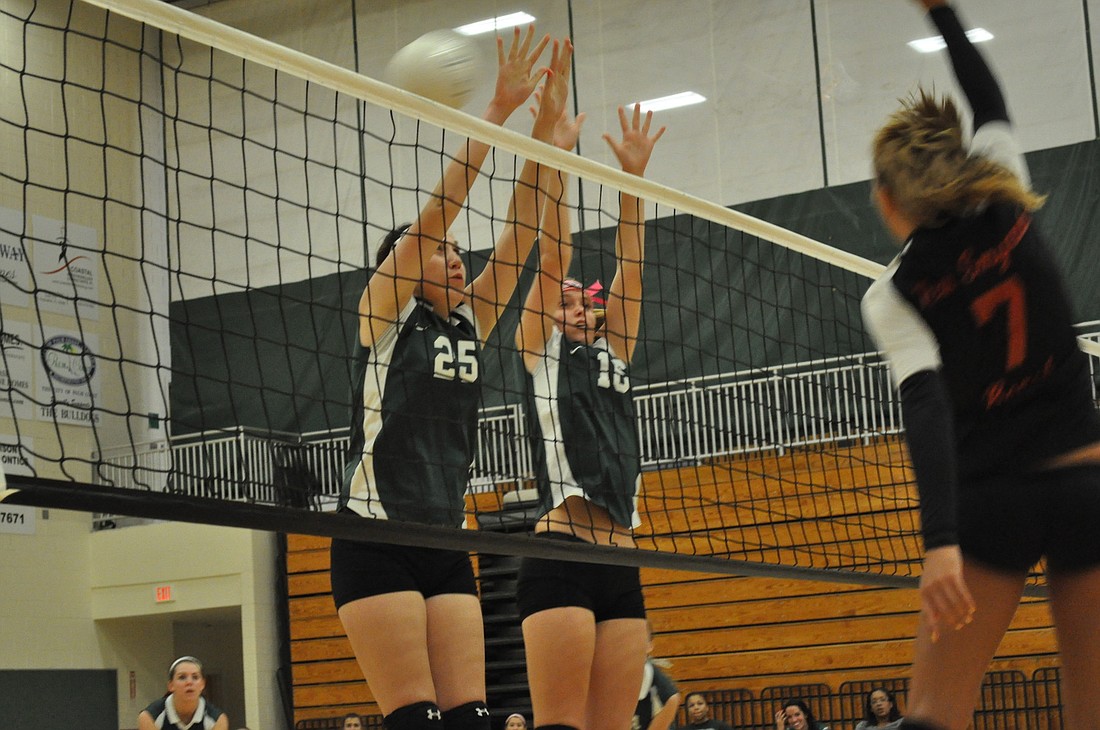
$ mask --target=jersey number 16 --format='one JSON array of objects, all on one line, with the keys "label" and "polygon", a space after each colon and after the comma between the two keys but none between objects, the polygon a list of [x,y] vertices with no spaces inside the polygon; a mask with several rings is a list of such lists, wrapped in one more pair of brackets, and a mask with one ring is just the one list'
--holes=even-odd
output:
[{"label": "jersey number 16", "polygon": [[597,384],[599,388],[612,388],[619,393],[625,393],[629,391],[630,385],[625,363],[611,357],[610,353],[600,350],[598,357],[600,368]]}]

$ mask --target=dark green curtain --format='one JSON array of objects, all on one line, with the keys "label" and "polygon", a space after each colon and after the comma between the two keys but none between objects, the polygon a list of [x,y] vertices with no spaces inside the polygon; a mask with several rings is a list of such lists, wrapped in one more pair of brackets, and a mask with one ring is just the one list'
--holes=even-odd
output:
[{"label": "dark green curtain", "polygon": [[[867,351],[873,348],[859,320],[858,303],[868,280],[692,216],[678,215],[648,224],[643,324],[632,373],[633,382],[645,384]],[[351,362],[356,307],[367,273],[357,271],[240,293],[175,302],[171,307],[173,435],[245,424],[264,431],[300,433],[348,426]],[[1100,319],[1100,256],[1093,238],[1100,194],[1100,143],[1090,142],[1028,154],[1035,188],[1051,196],[1038,222],[1064,272],[1079,321]],[[898,251],[870,203],[870,183],[863,182],[738,205],[738,210],[884,264]],[[483,389],[486,406],[521,400],[523,373],[512,347],[520,298],[519,292],[486,346]],[[598,278],[609,286],[614,272],[614,228],[578,233],[573,275],[588,283]],[[477,252],[467,259],[471,277],[484,266],[485,252]],[[527,289],[529,271],[518,291]]]}]

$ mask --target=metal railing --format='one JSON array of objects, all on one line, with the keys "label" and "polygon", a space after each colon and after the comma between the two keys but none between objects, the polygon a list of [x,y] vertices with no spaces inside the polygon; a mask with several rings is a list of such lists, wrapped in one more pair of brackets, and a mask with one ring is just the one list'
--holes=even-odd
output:
[{"label": "metal railing", "polygon": [[[1092,353],[1089,353],[1090,380],[1092,387],[1093,400],[1100,405],[1100,357]],[[1077,334],[1079,338],[1100,345],[1100,331],[1090,331]],[[1077,325],[1078,329],[1084,329],[1093,330],[1100,325],[1100,321],[1092,321]]]},{"label": "metal railing", "polygon": [[[653,469],[733,455],[829,443],[863,441],[903,431],[900,404],[885,363],[877,354],[862,354],[635,387],[635,399],[643,469]],[[98,456],[98,483],[217,498],[328,509],[336,503],[348,454],[348,429],[298,434],[264,432],[242,427],[111,449]],[[482,409],[479,421],[475,459],[471,468],[470,491],[494,491],[499,484],[521,482],[534,478],[526,418],[522,406],[514,404]],[[1094,400],[1100,375],[1100,358],[1090,357]],[[1081,336],[1100,343],[1100,331]]]},{"label": "metal railing", "polygon": [[664,465],[766,450],[782,450],[814,444],[876,437],[901,431],[900,405],[889,382],[887,367],[877,355],[860,355],[770,368],[751,372],[697,378],[635,389],[635,395],[643,468],[656,468]]}]

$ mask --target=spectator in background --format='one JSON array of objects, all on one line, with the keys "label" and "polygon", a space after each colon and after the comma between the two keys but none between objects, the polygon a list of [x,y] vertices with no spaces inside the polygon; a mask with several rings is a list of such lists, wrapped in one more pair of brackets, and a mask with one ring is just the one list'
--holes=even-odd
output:
[{"label": "spectator in background", "polygon": [[138,716],[138,730],[229,730],[228,716],[201,695],[205,687],[205,678],[200,661],[193,656],[184,656],[177,659],[170,665],[167,686],[168,694],[146,707]]},{"label": "spectator in background", "polygon": [[683,730],[732,730],[730,725],[720,720],[712,719],[710,708],[703,694],[698,692],[694,692],[687,695],[686,708],[688,723]]},{"label": "spectator in background", "polygon": [[525,716],[519,713],[511,713],[506,719],[504,726],[505,730],[526,730],[527,726],[527,722]]},{"label": "spectator in background", "polygon": [[361,716],[355,713],[347,713],[342,720],[342,730],[363,730],[365,724]]},{"label": "spectator in background", "polygon": [[891,726],[902,719],[893,694],[885,688],[881,687],[872,690],[866,697],[864,719],[856,726],[856,730],[871,730],[875,728],[882,728]]},{"label": "spectator in background", "polygon": [[803,700],[792,699],[785,702],[782,708],[776,714],[776,724],[777,730],[784,730],[788,727],[792,730],[830,730],[828,725],[816,721],[810,708]]}]

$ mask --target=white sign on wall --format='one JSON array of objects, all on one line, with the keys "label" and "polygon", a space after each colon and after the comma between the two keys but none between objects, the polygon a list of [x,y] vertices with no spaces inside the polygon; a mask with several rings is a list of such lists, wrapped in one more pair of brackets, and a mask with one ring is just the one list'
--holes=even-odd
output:
[{"label": "white sign on wall", "polygon": [[0,419],[9,419],[14,417],[16,421],[26,422],[34,418],[33,402],[32,404],[34,363],[38,353],[32,338],[33,327],[28,323],[12,321],[6,318],[0,325]]},{"label": "white sign on wall", "polygon": [[36,378],[39,400],[51,405],[39,406],[38,417],[43,420],[53,420],[59,423],[89,426],[99,423],[101,414],[92,409],[101,403],[101,366],[97,354],[98,336],[46,328],[40,348],[36,372]]},{"label": "white sign on wall", "polygon": [[22,239],[23,217],[21,212],[0,206],[0,300],[5,306],[22,307],[29,307],[32,284],[30,254],[30,249],[24,246]]},{"label": "white sign on wall", "polygon": [[0,500],[0,533],[24,534],[31,535],[35,534],[35,527],[36,509],[32,507],[6,505]]},{"label": "white sign on wall", "polygon": [[35,460],[33,452],[33,438],[22,434],[18,443],[13,436],[0,437],[0,465],[7,476],[17,475],[34,476],[35,472],[34,466]]},{"label": "white sign on wall", "polygon": [[37,286],[36,305],[38,310],[64,314],[82,319],[98,319],[100,251],[97,233],[94,228],[35,215],[32,219],[34,239],[33,255],[34,279]]},{"label": "white sign on wall", "polygon": [[[33,442],[30,437],[22,437],[20,443],[15,443],[15,436],[0,437],[0,471],[8,476],[19,475],[33,476],[34,472],[34,457],[32,453]],[[0,500],[0,533],[19,534],[35,534],[36,509],[32,507],[7,505]],[[0,478],[0,482],[6,481]],[[8,487],[12,486],[9,482]]]}]

